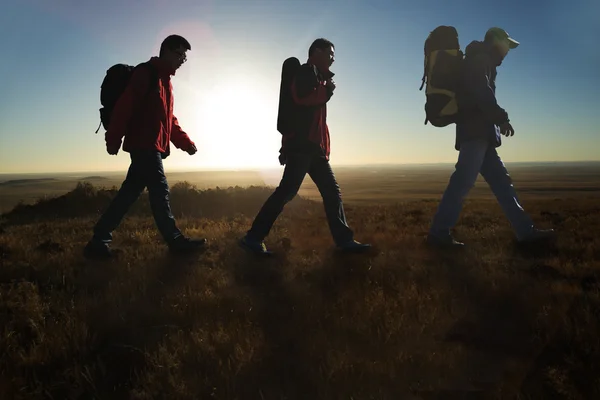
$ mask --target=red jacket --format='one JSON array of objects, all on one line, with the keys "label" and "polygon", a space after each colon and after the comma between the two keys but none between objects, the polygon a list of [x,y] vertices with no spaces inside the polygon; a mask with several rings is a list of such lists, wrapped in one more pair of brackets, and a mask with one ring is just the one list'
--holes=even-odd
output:
[{"label": "red jacket", "polygon": [[[177,147],[185,151],[194,144],[189,137],[180,127],[177,119],[173,114],[173,102],[171,76],[175,73],[157,57],[152,57],[149,62],[155,67],[158,73],[159,83],[150,83],[150,71],[146,68],[142,67],[135,70],[127,87],[115,105],[105,138],[107,145],[120,146],[122,138],[125,137],[122,150],[129,152],[136,150],[156,150],[168,156],[170,152],[170,141]],[[149,93],[149,84],[153,84],[152,89]]]},{"label": "red jacket", "polygon": [[330,153],[330,137],[327,122],[327,103],[334,93],[326,88],[326,81],[335,75],[329,71],[320,71],[309,59],[308,62],[300,67],[293,81],[291,91],[296,107],[293,118],[294,131],[283,135],[281,153],[294,152],[314,152],[323,156],[328,160]]}]

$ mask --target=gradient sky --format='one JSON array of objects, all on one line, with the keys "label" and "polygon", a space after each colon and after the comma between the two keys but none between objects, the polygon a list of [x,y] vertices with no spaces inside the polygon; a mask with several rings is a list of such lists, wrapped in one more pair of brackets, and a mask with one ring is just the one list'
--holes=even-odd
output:
[{"label": "gradient sky", "polygon": [[463,48],[472,40],[481,39],[489,26],[501,26],[522,44],[500,66],[497,81],[499,102],[508,111],[517,135],[505,140],[500,152],[506,162],[600,160],[600,130],[598,126],[600,75],[600,0],[499,1],[477,0],[309,0],[297,1],[275,0],[110,0],[96,1],[62,0],[7,0],[0,6],[3,94],[0,98],[0,173],[126,170],[130,160],[126,152],[112,157],[105,152],[103,129],[97,134],[100,85],[108,67],[118,62],[137,64],[158,53],[159,44],[169,33],[181,34],[192,43],[187,62],[173,79],[176,115],[199,149],[194,157],[177,150],[164,162],[168,170],[276,167],[281,135],[275,129],[281,62],[290,55],[305,60],[308,46],[316,37],[326,37],[336,44],[336,93],[329,104],[333,164],[455,162],[454,127],[438,128],[423,125],[425,93],[418,90],[423,69],[423,43],[430,30],[441,24],[455,25]]}]

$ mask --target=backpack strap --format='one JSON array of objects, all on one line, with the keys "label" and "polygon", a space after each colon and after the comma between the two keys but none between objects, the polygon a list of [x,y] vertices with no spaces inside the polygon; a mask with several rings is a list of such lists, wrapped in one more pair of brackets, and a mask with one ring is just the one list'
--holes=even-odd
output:
[{"label": "backpack strap", "polygon": [[157,68],[150,62],[146,63],[150,70],[150,82],[148,92],[149,93],[154,90],[158,90],[159,77]]},{"label": "backpack strap", "polygon": [[158,90],[158,85],[159,77],[157,68],[149,61],[137,65],[139,66],[135,68],[142,67],[147,68],[149,71],[150,75],[148,89],[146,94],[150,93],[154,90]]},{"label": "backpack strap", "polygon": [[423,73],[421,87],[420,85],[419,91],[421,91],[425,85],[427,72],[428,54],[428,43],[430,39],[431,35],[431,33],[430,33],[425,41],[424,46],[424,69]]}]

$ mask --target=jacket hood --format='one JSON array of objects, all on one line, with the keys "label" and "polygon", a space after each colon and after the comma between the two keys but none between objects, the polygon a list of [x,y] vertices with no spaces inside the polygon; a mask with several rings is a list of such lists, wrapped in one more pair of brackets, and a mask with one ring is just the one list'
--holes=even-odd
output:
[{"label": "jacket hood", "polygon": [[500,66],[503,60],[503,58],[495,48],[481,41],[472,41],[465,49],[465,57],[473,58],[481,53],[485,53],[489,55],[496,66]]}]

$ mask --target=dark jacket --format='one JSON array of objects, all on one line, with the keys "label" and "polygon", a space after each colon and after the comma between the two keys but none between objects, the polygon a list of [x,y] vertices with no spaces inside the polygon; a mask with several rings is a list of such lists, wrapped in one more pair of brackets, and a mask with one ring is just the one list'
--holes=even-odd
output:
[{"label": "dark jacket", "polygon": [[460,150],[460,144],[467,141],[485,138],[497,147],[501,146],[501,134],[498,126],[509,120],[507,112],[497,104],[495,93],[496,89],[495,82],[497,72],[496,68],[501,64],[502,58],[494,48],[480,41],[473,41],[466,47],[462,78],[457,93],[457,101],[460,112],[456,127],[456,138],[455,149]]},{"label": "dark jacket", "polygon": [[329,71],[321,71],[309,61],[300,67],[292,83],[291,92],[295,104],[290,131],[283,134],[281,152],[284,157],[291,153],[299,153],[314,154],[329,159],[330,151],[330,137],[326,120],[327,116],[327,104],[333,93],[326,86],[326,81],[335,75]]},{"label": "dark jacket", "polygon": [[[170,152],[170,141],[179,149],[187,150],[193,143],[185,132],[180,127],[177,119],[173,114],[173,102],[171,76],[175,73],[157,57],[152,57],[149,61],[156,68],[159,78],[158,84],[150,82],[150,70],[144,67],[136,68],[128,85],[116,104],[112,114],[110,124],[105,136],[107,144],[119,145],[124,136],[123,150],[127,152],[138,150],[158,150],[165,158]],[[149,91],[150,83],[155,86]]]}]

